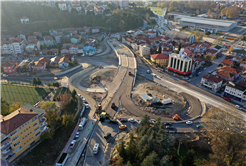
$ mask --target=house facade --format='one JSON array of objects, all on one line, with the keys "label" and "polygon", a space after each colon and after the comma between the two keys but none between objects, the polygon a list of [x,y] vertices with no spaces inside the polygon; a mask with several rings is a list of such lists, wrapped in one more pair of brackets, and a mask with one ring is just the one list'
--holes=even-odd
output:
[{"label": "house facade", "polygon": [[37,61],[35,61],[33,66],[32,67],[33,71],[36,71],[45,70],[48,62],[48,60],[43,57],[41,58]]},{"label": "house facade", "polygon": [[69,53],[72,54],[77,54],[78,52],[78,46],[74,44],[69,48]]},{"label": "house facade", "polygon": [[45,110],[38,108],[28,104],[26,104],[10,114],[6,116],[1,116],[1,159],[8,163],[9,163],[15,159],[33,145],[40,140],[40,138],[41,134],[48,130],[48,129],[45,116]]},{"label": "house facade", "polygon": [[25,16],[24,16],[20,18],[21,23],[24,24],[29,23],[29,18]]},{"label": "house facade", "polygon": [[215,75],[209,74],[205,74],[202,78],[200,83],[201,85],[206,87],[214,91],[215,92],[216,92],[221,88],[223,83],[223,79],[222,79],[219,77]]},{"label": "house facade", "polygon": [[61,68],[69,67],[69,58],[67,57],[63,57],[59,60],[58,64],[60,69]]},{"label": "house facade", "polygon": [[59,2],[58,5],[59,9],[62,10],[67,10],[67,6],[66,2]]},{"label": "house facade", "polygon": [[150,47],[147,45],[139,45],[140,56],[147,57],[151,56],[150,55]]},{"label": "house facade", "polygon": [[18,67],[17,61],[5,61],[3,65],[4,74],[5,73],[11,74],[15,72]]},{"label": "house facade", "polygon": [[169,57],[167,54],[154,54],[150,55],[151,57],[151,61],[154,62],[159,65],[163,67],[163,66],[167,66],[168,65]]},{"label": "house facade", "polygon": [[50,46],[55,45],[53,38],[50,36],[44,36],[43,39],[44,37],[44,42],[46,46]]},{"label": "house facade", "polygon": [[236,84],[237,83],[231,83],[233,82],[228,83],[225,88],[224,95],[230,98],[232,98],[239,101],[246,101],[246,88],[245,83],[244,81],[240,81],[240,82]]},{"label": "house facade", "polygon": [[56,43],[61,43],[62,39],[62,34],[54,33],[54,36]]},{"label": "house facade", "polygon": [[2,50],[1,49],[2,53],[2,54],[11,55],[16,55],[14,56],[21,55],[22,55],[24,51],[25,45],[25,41],[21,38],[13,38],[9,41],[3,41],[1,42]]}]

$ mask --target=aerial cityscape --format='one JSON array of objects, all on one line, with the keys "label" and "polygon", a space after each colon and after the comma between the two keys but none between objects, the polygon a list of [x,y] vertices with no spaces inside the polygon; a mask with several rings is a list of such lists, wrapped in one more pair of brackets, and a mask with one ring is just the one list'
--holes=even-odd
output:
[{"label": "aerial cityscape", "polygon": [[220,0],[206,1],[198,1],[110,0],[103,1],[95,0],[32,0],[10,1],[1,1],[1,166],[246,166],[246,1],[224,1]]}]

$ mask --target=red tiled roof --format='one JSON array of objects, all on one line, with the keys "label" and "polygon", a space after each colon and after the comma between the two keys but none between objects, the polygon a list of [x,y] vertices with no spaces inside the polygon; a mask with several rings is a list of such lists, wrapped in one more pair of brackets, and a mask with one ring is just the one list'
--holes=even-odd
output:
[{"label": "red tiled roof", "polygon": [[246,82],[244,81],[239,81],[238,84],[242,86],[246,87]]},{"label": "red tiled roof", "polygon": [[221,70],[227,71],[231,73],[238,74],[240,71],[241,73],[241,71],[231,67],[224,66],[220,68],[223,69]]},{"label": "red tiled roof", "polygon": [[208,80],[212,82],[218,83],[224,80],[215,75],[209,74],[205,74],[203,77],[203,78]]},{"label": "red tiled roof", "polygon": [[62,36],[62,34],[56,33],[54,33],[54,36]]},{"label": "red tiled roof", "polygon": [[64,62],[67,63],[69,62],[69,58],[67,57],[62,57],[59,61],[58,63]]},{"label": "red tiled roof", "polygon": [[78,48],[78,46],[74,44],[69,48]]},{"label": "red tiled roof", "polygon": [[213,49],[208,49],[206,52],[208,53],[215,54],[217,51]]},{"label": "red tiled roof", "polygon": [[224,64],[231,66],[233,63],[233,61],[226,59],[225,59],[221,62]]},{"label": "red tiled roof", "polygon": [[46,40],[52,40],[54,39],[50,36],[44,36],[43,38]]},{"label": "red tiled roof", "polygon": [[20,38],[12,38],[10,41],[11,43],[16,42],[20,42],[24,39]]},{"label": "red tiled roof", "polygon": [[225,77],[230,78],[234,75],[226,71],[222,70],[218,70],[217,73],[219,75],[221,75]]},{"label": "red tiled roof", "polygon": [[21,107],[17,110],[8,115],[1,118],[1,132],[7,135],[9,134],[27,122],[33,118],[38,115],[37,113]]},{"label": "red tiled roof", "polygon": [[19,19],[30,19],[28,17],[24,16]]},{"label": "red tiled roof", "polygon": [[246,64],[246,61],[243,61],[239,64]]},{"label": "red tiled roof", "polygon": [[192,51],[186,48],[184,48],[184,52],[187,54],[189,54],[194,53]]},{"label": "red tiled roof", "polygon": [[168,48],[164,47],[162,50],[162,51],[166,51],[169,52],[174,51],[170,48]]},{"label": "red tiled roof", "polygon": [[15,65],[16,65],[17,61],[5,61],[3,65],[3,67],[11,67]]},{"label": "red tiled roof", "polygon": [[164,59],[169,59],[169,56],[165,54],[153,54],[152,53],[151,58],[155,60]]}]

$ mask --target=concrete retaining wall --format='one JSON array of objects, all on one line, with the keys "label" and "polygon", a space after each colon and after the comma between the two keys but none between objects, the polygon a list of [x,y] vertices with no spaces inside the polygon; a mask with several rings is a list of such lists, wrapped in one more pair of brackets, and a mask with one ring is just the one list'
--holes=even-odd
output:
[{"label": "concrete retaining wall", "polygon": [[116,50],[108,40],[107,41],[108,45],[109,45],[117,56],[119,61],[119,67],[121,64],[121,58],[118,54]]},{"label": "concrete retaining wall", "polygon": [[80,65],[79,65],[75,67],[60,73],[55,74],[55,76],[59,76],[70,72],[79,68],[80,67],[82,66]]}]

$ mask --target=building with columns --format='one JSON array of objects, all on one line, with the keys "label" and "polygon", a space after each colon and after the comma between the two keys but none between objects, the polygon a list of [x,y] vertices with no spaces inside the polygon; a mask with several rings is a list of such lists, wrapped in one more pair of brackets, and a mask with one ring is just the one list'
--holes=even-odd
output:
[{"label": "building with columns", "polygon": [[191,73],[192,69],[192,59],[188,57],[184,51],[184,50],[182,47],[179,53],[180,54],[173,53],[169,55],[169,58],[168,69],[183,75],[187,75]]}]

